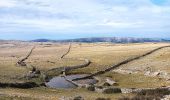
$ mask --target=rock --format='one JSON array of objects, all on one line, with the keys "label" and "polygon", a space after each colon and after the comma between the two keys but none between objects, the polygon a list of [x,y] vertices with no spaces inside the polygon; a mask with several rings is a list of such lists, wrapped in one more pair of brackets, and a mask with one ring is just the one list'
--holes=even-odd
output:
[{"label": "rock", "polygon": [[121,89],[119,88],[104,88],[102,93],[110,94],[115,93],[121,93]]},{"label": "rock", "polygon": [[143,90],[145,89],[137,88],[137,89],[133,89],[133,93],[138,93],[142,91]]},{"label": "rock", "polygon": [[36,70],[36,68],[34,66],[33,69],[31,71],[30,70],[26,76],[26,78],[30,79],[31,78],[35,78],[39,77],[41,73],[40,70]]},{"label": "rock", "polygon": [[170,100],[170,95],[165,95],[164,98],[160,99],[163,100]]},{"label": "rock", "polygon": [[155,77],[156,76],[160,75],[160,72],[155,72],[147,71],[147,73],[146,71],[144,75],[149,76]]},{"label": "rock", "polygon": [[84,100],[81,96],[78,96],[74,97],[74,99],[72,100]]},{"label": "rock", "polygon": [[153,68],[147,67],[147,68],[143,70],[148,71],[150,71],[151,73],[152,69]]},{"label": "rock", "polygon": [[39,75],[34,73],[33,73],[28,76],[28,77],[32,78],[36,78],[40,76]]},{"label": "rock", "polygon": [[60,100],[71,100],[69,99],[64,96],[63,96],[58,99]]},{"label": "rock", "polygon": [[116,82],[113,80],[109,78],[107,78],[105,84],[112,86],[118,85],[117,82]]},{"label": "rock", "polygon": [[133,89],[123,88],[121,90],[122,93],[132,93],[133,91]]},{"label": "rock", "polygon": [[160,75],[160,72],[155,72],[151,75],[153,76],[157,76]]},{"label": "rock", "polygon": [[150,76],[151,72],[150,71],[146,71],[144,74],[144,75],[149,76]]},{"label": "rock", "polygon": [[104,82],[102,86],[111,86],[108,82]]},{"label": "rock", "polygon": [[96,92],[101,93],[103,92],[103,87],[99,86],[96,86],[95,89]]}]

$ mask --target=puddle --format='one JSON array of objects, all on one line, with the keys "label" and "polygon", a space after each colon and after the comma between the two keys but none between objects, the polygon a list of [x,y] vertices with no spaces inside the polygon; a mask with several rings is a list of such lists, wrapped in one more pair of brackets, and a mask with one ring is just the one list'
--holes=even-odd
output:
[{"label": "puddle", "polygon": [[[58,76],[53,78],[48,82],[46,84],[47,87],[56,88],[74,88],[78,87],[73,84],[74,83],[68,82],[66,79],[67,79],[71,80],[76,78],[80,78],[88,75],[86,74],[78,74],[74,75],[69,75],[65,77],[67,78],[65,79],[65,78],[61,76]],[[77,81],[73,81],[79,84],[93,84],[97,83],[97,80],[93,78],[89,79],[81,80]]]}]

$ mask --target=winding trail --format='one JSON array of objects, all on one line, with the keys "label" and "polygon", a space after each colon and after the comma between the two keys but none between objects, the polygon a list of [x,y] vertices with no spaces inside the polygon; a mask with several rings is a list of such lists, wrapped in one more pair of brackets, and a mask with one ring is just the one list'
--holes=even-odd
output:
[{"label": "winding trail", "polygon": [[96,76],[103,74],[112,70],[122,65],[124,65],[130,62],[137,60],[141,58],[149,55],[161,49],[170,47],[170,45],[166,46],[159,47],[146,53],[142,55],[140,55],[136,57],[130,58],[119,63],[115,65],[113,65],[106,69],[101,71],[95,72],[97,73],[92,73],[92,74],[81,78],[77,78],[72,80],[73,81],[81,80],[90,78]]},{"label": "winding trail", "polygon": [[33,46],[29,53],[28,52],[27,56],[17,62],[17,65],[23,66],[27,66],[27,65],[24,61],[28,59],[32,53],[35,48],[35,46]]}]

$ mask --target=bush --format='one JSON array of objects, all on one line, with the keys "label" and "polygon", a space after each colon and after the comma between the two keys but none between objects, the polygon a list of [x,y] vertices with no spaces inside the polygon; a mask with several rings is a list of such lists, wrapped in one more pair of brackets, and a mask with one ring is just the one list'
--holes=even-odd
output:
[{"label": "bush", "polygon": [[84,100],[81,96],[78,96],[74,97],[74,99],[72,100]]},{"label": "bush", "polygon": [[112,100],[109,98],[98,98],[95,100]]},{"label": "bush", "polygon": [[87,90],[91,91],[95,91],[95,86],[93,85],[89,85],[88,87],[87,85]]},{"label": "bush", "polygon": [[106,88],[108,89],[104,89],[103,93],[109,94],[114,93],[121,93],[121,89],[119,88]]},{"label": "bush", "polygon": [[164,95],[169,95],[170,94],[170,90],[168,89],[164,89],[166,88],[162,89],[157,89],[151,90],[153,89],[146,90],[142,90],[142,91],[137,93],[134,97],[130,98],[126,97],[121,98],[118,100],[161,100],[159,99],[163,98]]}]

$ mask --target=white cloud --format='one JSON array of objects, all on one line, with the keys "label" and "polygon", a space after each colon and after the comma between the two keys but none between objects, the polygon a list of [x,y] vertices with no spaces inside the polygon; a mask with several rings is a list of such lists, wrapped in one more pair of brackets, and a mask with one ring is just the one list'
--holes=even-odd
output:
[{"label": "white cloud", "polygon": [[9,0],[0,0],[0,7],[12,7],[16,6],[15,1]]},{"label": "white cloud", "polygon": [[27,31],[27,27],[29,27],[29,31],[33,29],[48,31],[67,31],[69,32],[78,30],[83,32],[88,30],[90,31],[97,32],[101,30],[107,31],[108,30],[115,30],[125,32],[132,29],[140,31],[151,31],[155,32],[159,30],[163,32],[168,32],[170,31],[167,26],[170,26],[169,19],[170,21],[170,7],[166,5],[162,6],[156,5],[149,0],[101,0],[103,1],[95,0],[0,0],[0,18],[1,16],[0,23],[0,28],[11,28],[15,33],[15,29],[18,30],[23,26],[25,27],[25,31]]}]

